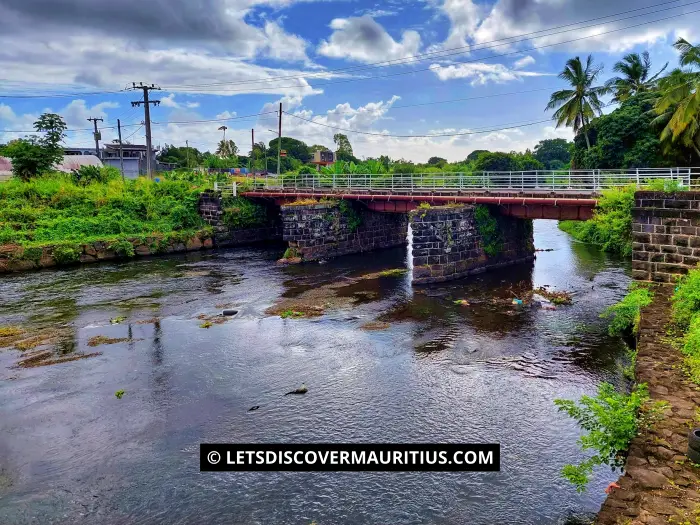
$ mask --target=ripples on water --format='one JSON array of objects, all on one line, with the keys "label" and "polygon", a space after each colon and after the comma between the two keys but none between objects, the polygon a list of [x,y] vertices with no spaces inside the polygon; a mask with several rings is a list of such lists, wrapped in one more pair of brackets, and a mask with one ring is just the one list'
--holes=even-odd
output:
[{"label": "ripples on water", "polygon": [[[620,342],[607,336],[600,312],[623,295],[628,282],[627,264],[572,241],[550,221],[535,222],[535,246],[555,250],[538,254],[536,262],[446,284],[412,289],[407,277],[359,282],[343,291],[355,300],[316,319],[295,320],[266,316],[263,311],[277,300],[341,279],[407,264],[403,249],[341,258],[326,264],[284,268],[274,265],[280,249],[241,249],[0,277],[0,323],[39,327],[68,323],[74,328],[76,348],[87,352],[86,340],[95,335],[132,338],[131,342],[100,347],[101,357],[33,369],[15,369],[17,352],[0,352],[0,523],[201,524],[424,524],[562,524],[568,515],[595,512],[604,498],[603,489],[616,475],[601,469],[583,497],[558,476],[563,464],[582,458],[576,444],[579,429],[551,402],[558,397],[575,398],[594,391],[600,380],[618,380],[616,363],[625,350]],[[199,473],[199,442],[501,442],[502,472],[494,473]],[[553,310],[515,309],[506,303],[514,285],[520,282],[575,291],[574,305]],[[216,313],[224,305],[235,305],[241,312],[228,323],[201,330],[196,315]],[[386,331],[364,331],[359,327],[373,319],[390,323]],[[310,389],[306,396],[281,396],[304,381]],[[110,326],[109,318],[128,315],[129,322]],[[469,300],[470,307],[455,306],[455,298]],[[156,323],[138,324],[134,321],[155,317]],[[127,392],[120,401],[113,394],[121,388]]]}]

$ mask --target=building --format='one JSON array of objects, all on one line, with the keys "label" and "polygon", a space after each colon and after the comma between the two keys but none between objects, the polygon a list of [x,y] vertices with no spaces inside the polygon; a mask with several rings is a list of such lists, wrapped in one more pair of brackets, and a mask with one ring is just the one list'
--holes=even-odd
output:
[{"label": "building", "polygon": [[[137,145],[125,144],[121,147],[123,151],[124,171],[125,178],[137,178],[141,175],[146,175],[147,165],[147,161],[146,156],[147,146],[143,145]],[[113,166],[120,170],[121,165],[120,158],[120,148],[119,144],[113,143],[106,143],[102,150],[102,160],[105,165]],[[154,171],[157,169],[156,150],[151,150],[151,164]]]},{"label": "building", "polygon": [[[123,151],[124,177],[133,179],[137,178],[141,175],[146,175],[146,151],[147,147],[143,145],[124,144],[122,147]],[[107,143],[100,149],[102,164],[121,169],[120,150],[118,143]],[[80,148],[68,147],[63,149],[66,156],[89,155],[96,155],[96,148]],[[152,167],[155,172],[158,168],[158,164],[156,160],[156,150],[152,150],[151,157]]]},{"label": "building", "polygon": [[319,170],[321,166],[326,166],[335,163],[335,153],[331,151],[327,150],[315,150],[314,153],[313,158],[310,162],[316,165]]},{"label": "building", "polygon": [[[103,163],[95,155],[88,152],[88,154],[75,153],[65,154],[61,162],[54,165],[54,169],[65,173],[69,173],[84,166],[93,166],[102,167]],[[12,177],[12,160],[6,157],[0,157],[0,181],[7,180]]]}]

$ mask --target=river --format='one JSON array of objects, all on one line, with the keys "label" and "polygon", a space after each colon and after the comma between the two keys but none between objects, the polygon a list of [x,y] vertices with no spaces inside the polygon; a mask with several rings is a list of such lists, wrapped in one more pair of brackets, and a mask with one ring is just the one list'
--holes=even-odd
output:
[{"label": "river", "polygon": [[[562,524],[572,516],[596,513],[605,496],[603,490],[618,474],[598,468],[586,494],[580,495],[559,474],[563,465],[586,457],[577,449],[578,425],[555,408],[552,400],[594,393],[599,381],[620,381],[618,363],[626,353],[622,342],[608,336],[600,311],[623,296],[629,280],[629,264],[572,240],[551,221],[535,221],[535,244],[541,251],[536,261],[445,284],[412,289],[407,276],[352,281],[345,278],[406,266],[406,249],[338,258],[325,264],[284,267],[275,264],[280,248],[245,248],[0,276],[0,325],[19,324],[36,330],[68,323],[72,341],[62,343],[59,354],[102,352],[99,356],[47,366],[16,368],[19,351],[0,350],[0,524],[310,524]],[[502,444],[501,473],[199,473],[199,442],[496,442]],[[264,313],[274,302],[343,281],[353,284],[335,291],[340,298],[320,318],[286,319]],[[545,285],[574,292],[574,304],[551,311],[510,306],[511,289],[524,280],[527,287]],[[202,329],[199,314],[216,314],[224,306],[234,306],[240,313],[225,323]],[[90,348],[86,341],[98,334],[130,341]],[[282,396],[304,382],[310,390],[305,396]],[[374,319],[389,324],[385,330],[360,329]],[[120,315],[128,318],[118,325],[109,322]],[[453,304],[464,297],[471,306]]]}]

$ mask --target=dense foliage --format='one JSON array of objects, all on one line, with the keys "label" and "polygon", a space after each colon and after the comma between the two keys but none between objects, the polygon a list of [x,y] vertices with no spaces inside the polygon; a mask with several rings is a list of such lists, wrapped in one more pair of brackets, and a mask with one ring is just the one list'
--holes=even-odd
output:
[{"label": "dense foliage", "polygon": [[548,139],[540,141],[534,148],[533,156],[544,165],[547,170],[561,169],[568,165],[571,160],[571,143],[564,139]]},{"label": "dense foliage", "polygon": [[585,221],[560,221],[559,227],[580,241],[598,245],[605,251],[627,256],[632,254],[632,209],[634,205],[634,186],[605,190],[598,201],[598,205],[591,220]]},{"label": "dense foliage", "polygon": [[607,308],[600,316],[604,318],[611,318],[609,326],[609,333],[612,335],[627,335],[631,333],[636,336],[638,334],[642,308],[651,305],[653,294],[648,287],[635,283],[633,283],[628,294],[619,302]]},{"label": "dense foliage", "polygon": [[121,236],[141,236],[151,234],[201,230],[205,226],[197,211],[197,201],[201,190],[186,181],[164,181],[157,183],[144,179],[122,181],[120,177],[113,178],[107,182],[74,181],[70,174],[50,174],[27,182],[16,179],[0,184],[0,244],[20,244],[26,246],[35,246],[70,241],[78,243],[99,240],[115,239]]},{"label": "dense foliage", "polygon": [[501,230],[496,219],[491,214],[487,205],[476,205],[474,212],[474,217],[477,230],[481,238],[481,242],[485,253],[490,256],[496,256],[503,250],[503,242]]},{"label": "dense foliage", "polygon": [[222,204],[223,210],[223,214],[222,219],[225,224],[233,229],[239,229],[265,226],[268,222],[267,211],[264,205],[258,204],[243,197],[230,197],[223,200]]},{"label": "dense foliage", "polygon": [[683,335],[681,349],[684,356],[684,368],[693,382],[700,385],[700,269],[690,270],[687,276],[681,279],[672,298],[673,304],[673,320]]},{"label": "dense foliage", "polygon": [[61,143],[65,137],[66,124],[58,114],[46,113],[41,115],[34,125],[35,131],[44,133],[41,137],[31,136],[12,141],[3,148],[3,155],[12,159],[13,173],[23,180],[28,180],[33,177],[47,172],[52,169],[55,164],[61,162],[63,155]]},{"label": "dense foliage", "polygon": [[579,133],[574,139],[573,165],[580,169],[631,168],[679,166],[687,165],[690,160],[684,152],[677,149],[664,152],[657,128],[651,125],[654,118],[653,109],[659,94],[655,92],[646,92],[628,98],[615,110],[592,121],[588,129],[588,137],[592,147],[588,148],[583,133]]}]

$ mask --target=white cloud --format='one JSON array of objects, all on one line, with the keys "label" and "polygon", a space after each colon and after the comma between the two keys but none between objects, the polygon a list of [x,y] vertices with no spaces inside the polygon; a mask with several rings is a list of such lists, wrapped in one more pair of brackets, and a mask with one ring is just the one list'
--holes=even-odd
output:
[{"label": "white cloud", "polygon": [[186,105],[187,108],[192,108],[190,109],[197,108],[201,105],[200,104],[199,102],[187,102]]},{"label": "white cloud", "polygon": [[264,32],[267,38],[266,48],[267,56],[278,60],[287,61],[309,61],[306,52],[307,42],[302,38],[298,36],[286,33],[282,27],[276,22],[267,22],[264,28]]},{"label": "white cloud", "polygon": [[474,62],[447,66],[442,66],[438,64],[434,64],[430,66],[431,70],[436,74],[439,79],[444,81],[456,79],[471,79],[471,85],[483,85],[489,82],[498,83],[520,80],[524,77],[545,76],[551,75],[548,73],[531,72],[511,69],[502,64],[491,64]]},{"label": "white cloud", "polygon": [[175,95],[176,94],[172,93],[168,95],[160,98],[160,102],[162,106],[173,108],[178,108],[180,107],[179,103],[175,101]]},{"label": "white cloud", "polygon": [[535,63],[536,61],[533,57],[528,55],[514,62],[513,67],[516,69],[521,69],[526,67]]},{"label": "white cloud", "polygon": [[327,42],[322,40],[318,48],[318,53],[325,56],[336,58],[343,58],[365,63],[401,59],[415,55],[419,51],[421,44],[421,37],[416,31],[410,30],[403,32],[401,41],[397,41],[379,24],[369,16],[365,15],[361,17],[337,18],[331,22],[330,27],[334,30]]}]

